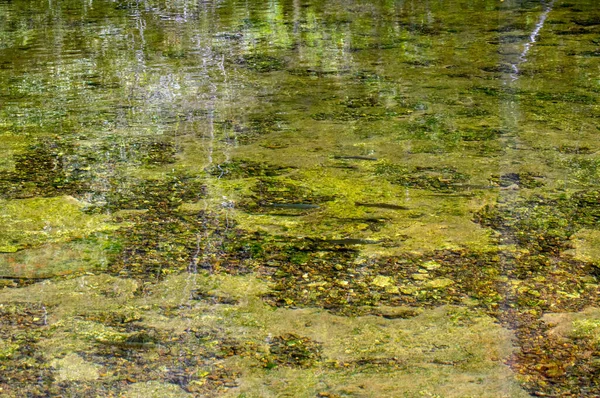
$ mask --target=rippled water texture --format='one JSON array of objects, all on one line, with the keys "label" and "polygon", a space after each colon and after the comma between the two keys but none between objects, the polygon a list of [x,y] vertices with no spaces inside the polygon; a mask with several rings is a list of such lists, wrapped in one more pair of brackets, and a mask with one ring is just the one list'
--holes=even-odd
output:
[{"label": "rippled water texture", "polygon": [[0,396],[19,397],[558,397],[600,397],[600,225],[599,95],[600,91],[600,9],[596,0],[280,1],[148,1],[0,0]]}]

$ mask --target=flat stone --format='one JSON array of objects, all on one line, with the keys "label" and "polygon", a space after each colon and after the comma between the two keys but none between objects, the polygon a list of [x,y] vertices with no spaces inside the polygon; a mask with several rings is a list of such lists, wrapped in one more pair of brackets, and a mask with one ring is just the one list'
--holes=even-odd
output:
[{"label": "flat stone", "polygon": [[428,261],[424,263],[420,266],[428,270],[433,270],[437,269],[441,267],[441,264],[435,261]]},{"label": "flat stone", "polygon": [[389,286],[391,285],[393,281],[391,277],[389,277],[381,275],[377,275],[373,280],[371,283],[373,285],[384,288]]},{"label": "flat stone", "polygon": [[447,287],[455,283],[454,282],[454,281],[448,278],[438,278],[427,282],[426,286],[429,288],[438,289]]},{"label": "flat stone", "polygon": [[50,363],[56,370],[56,381],[90,381],[98,379],[99,377],[98,365],[93,364],[86,361],[77,354],[72,353],[61,359],[56,359]]},{"label": "flat stone", "polygon": [[0,252],[13,252],[26,248],[34,247],[46,243],[63,242],[78,238],[82,238],[94,232],[116,229],[118,227],[108,223],[109,218],[105,215],[92,215],[82,212],[85,204],[70,196],[48,198],[36,198],[9,200],[0,200],[0,245]]},{"label": "flat stone", "polygon": [[380,306],[375,309],[374,313],[388,319],[404,319],[411,318],[420,314],[422,310],[418,308],[404,306],[398,307],[384,306]]},{"label": "flat stone", "polygon": [[420,273],[415,273],[411,275],[411,278],[418,281],[422,281],[427,280],[428,276],[428,274]]},{"label": "flat stone", "polygon": [[398,286],[387,286],[385,289],[386,292],[392,294],[396,294],[400,292],[400,290]]}]

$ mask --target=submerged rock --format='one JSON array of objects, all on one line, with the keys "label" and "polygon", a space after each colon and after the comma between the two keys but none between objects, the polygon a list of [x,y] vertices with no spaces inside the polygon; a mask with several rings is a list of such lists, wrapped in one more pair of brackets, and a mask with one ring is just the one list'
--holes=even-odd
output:
[{"label": "submerged rock", "polygon": [[73,353],[67,355],[63,358],[54,360],[50,365],[56,369],[56,377],[57,381],[82,381],[82,382],[95,380],[99,378],[99,366],[90,363],[86,361],[78,355]]},{"label": "submerged rock", "polygon": [[39,198],[12,200],[0,200],[0,219],[3,227],[0,231],[0,252],[14,252],[26,248],[38,246],[45,243],[65,242],[77,238],[82,238],[95,232],[113,230],[117,228],[109,222],[109,217],[102,215],[90,215],[82,212],[86,205],[70,196],[62,196],[51,198]]},{"label": "submerged rock", "polygon": [[441,289],[445,288],[454,284],[454,281],[448,278],[439,278],[430,281],[425,284],[426,287],[434,289]]},{"label": "submerged rock", "polygon": [[372,281],[371,283],[376,286],[384,288],[390,286],[393,281],[394,280],[390,277],[385,276],[381,275],[377,275]]}]

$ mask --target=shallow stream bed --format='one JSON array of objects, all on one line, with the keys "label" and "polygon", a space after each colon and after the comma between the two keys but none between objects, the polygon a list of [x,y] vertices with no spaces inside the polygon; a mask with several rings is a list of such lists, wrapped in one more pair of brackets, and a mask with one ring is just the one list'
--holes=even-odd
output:
[{"label": "shallow stream bed", "polygon": [[426,1],[206,0],[74,1],[0,0],[0,397],[530,397],[600,397],[600,61],[600,8],[595,0],[466,0]]}]

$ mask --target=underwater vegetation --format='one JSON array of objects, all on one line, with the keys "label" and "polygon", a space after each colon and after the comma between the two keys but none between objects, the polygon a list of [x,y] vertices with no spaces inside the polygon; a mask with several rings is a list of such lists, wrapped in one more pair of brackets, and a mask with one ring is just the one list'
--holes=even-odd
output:
[{"label": "underwater vegetation", "polygon": [[246,120],[240,120],[228,119],[219,124],[222,132],[224,142],[241,145],[247,145],[255,142],[266,136],[270,136],[291,130],[283,116],[276,114],[257,114],[248,116]]},{"label": "underwater vegetation", "polygon": [[0,395],[10,397],[87,396],[110,397],[585,397],[600,396],[600,228],[598,136],[598,50],[600,21],[595,1],[548,2],[530,1],[367,2],[314,1],[230,2],[93,2],[67,2],[0,2],[0,265]]}]

